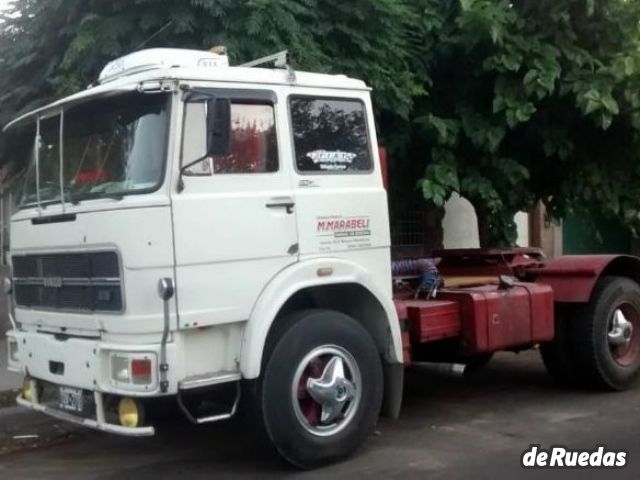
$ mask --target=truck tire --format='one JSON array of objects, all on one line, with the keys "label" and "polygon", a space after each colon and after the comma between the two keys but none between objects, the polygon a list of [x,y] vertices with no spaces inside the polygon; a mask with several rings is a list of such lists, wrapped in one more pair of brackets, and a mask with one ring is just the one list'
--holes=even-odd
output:
[{"label": "truck tire", "polygon": [[383,376],[380,356],[372,337],[357,321],[341,313],[325,310],[307,310],[294,313],[281,324],[287,326],[272,343],[263,374],[257,385],[254,400],[255,416],[262,424],[262,430],[279,455],[292,465],[304,469],[313,468],[345,458],[354,452],[374,429],[378,419],[383,395]]},{"label": "truck tire", "polygon": [[553,341],[540,343],[540,352],[542,359],[547,371],[557,384],[564,386],[576,386],[576,375],[575,356],[572,351],[571,320],[571,316],[572,310],[556,308],[554,315],[555,319],[555,324],[554,329],[555,333]]},{"label": "truck tire", "polygon": [[577,310],[572,329],[573,351],[576,362],[576,372],[581,382],[587,387],[614,390],[623,390],[629,387],[636,378],[640,370],[640,286],[632,280],[624,277],[608,276],[602,278],[595,287],[590,302]]}]

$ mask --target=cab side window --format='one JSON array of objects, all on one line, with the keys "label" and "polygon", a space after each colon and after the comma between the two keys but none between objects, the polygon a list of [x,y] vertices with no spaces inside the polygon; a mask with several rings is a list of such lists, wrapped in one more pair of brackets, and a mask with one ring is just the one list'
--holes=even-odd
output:
[{"label": "cab side window", "polygon": [[372,171],[372,160],[366,123],[366,112],[364,102],[355,99],[320,98],[303,96],[291,97],[289,102],[293,134],[297,170],[302,173],[320,173],[324,172],[339,173],[363,172]]},{"label": "cab side window", "polygon": [[[275,113],[273,104],[231,100],[231,113],[230,152],[226,155],[214,156],[189,168],[184,174],[191,175],[206,175],[268,173],[278,171],[278,153],[275,120]],[[182,159],[183,165],[204,154],[206,141],[206,108],[203,102],[185,103],[185,113],[184,136]]]}]

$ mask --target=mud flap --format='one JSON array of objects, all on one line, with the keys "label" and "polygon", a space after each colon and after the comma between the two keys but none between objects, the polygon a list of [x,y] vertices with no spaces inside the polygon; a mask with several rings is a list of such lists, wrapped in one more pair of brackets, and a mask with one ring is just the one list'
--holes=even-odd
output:
[{"label": "mud flap", "polygon": [[399,416],[402,404],[404,376],[404,365],[400,363],[387,363],[383,363],[384,383],[384,393],[381,414],[396,420]]}]

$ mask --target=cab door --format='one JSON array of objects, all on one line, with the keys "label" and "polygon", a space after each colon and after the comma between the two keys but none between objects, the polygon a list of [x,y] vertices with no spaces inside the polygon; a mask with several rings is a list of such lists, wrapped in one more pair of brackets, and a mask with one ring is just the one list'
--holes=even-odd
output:
[{"label": "cab door", "polygon": [[368,93],[342,92],[329,96],[323,91],[302,90],[291,95],[288,100],[293,140],[294,188],[296,199],[301,262],[310,257],[343,257],[366,266],[374,278],[380,279],[386,292],[390,290],[390,242],[386,192],[383,186],[376,144],[375,130]]},{"label": "cab door", "polygon": [[[261,290],[276,273],[297,260],[297,236],[293,194],[290,184],[290,165],[281,159],[282,131],[286,130],[286,116],[279,114],[276,93],[269,91],[239,90],[213,90],[215,98],[229,98],[231,112],[230,145],[228,154],[208,158],[190,167],[182,176],[183,190],[172,195],[175,244],[176,286],[180,327],[185,328],[246,320]],[[181,165],[186,165],[206,153],[206,107],[204,101],[191,101],[187,98],[184,103]]]}]

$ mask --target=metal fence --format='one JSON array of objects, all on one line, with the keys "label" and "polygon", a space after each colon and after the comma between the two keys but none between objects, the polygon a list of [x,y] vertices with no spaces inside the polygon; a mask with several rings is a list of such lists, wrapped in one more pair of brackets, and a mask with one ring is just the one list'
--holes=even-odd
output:
[{"label": "metal fence", "polygon": [[428,257],[433,250],[442,247],[442,234],[441,221],[443,213],[438,209],[427,204],[419,198],[406,200],[401,204],[392,205],[391,241],[392,245],[392,257],[395,259]]}]

